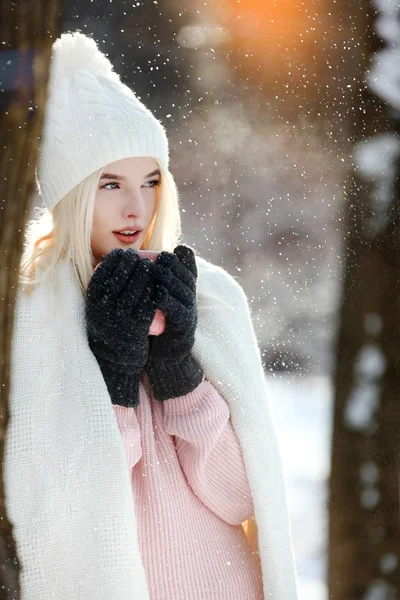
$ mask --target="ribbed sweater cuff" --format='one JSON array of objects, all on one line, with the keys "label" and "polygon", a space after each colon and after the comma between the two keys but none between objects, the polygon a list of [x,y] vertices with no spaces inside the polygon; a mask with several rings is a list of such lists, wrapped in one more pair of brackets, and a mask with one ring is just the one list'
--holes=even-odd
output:
[{"label": "ribbed sweater cuff", "polygon": [[164,411],[170,415],[172,414],[181,415],[192,411],[197,406],[204,403],[204,399],[209,397],[213,392],[213,387],[211,383],[204,378],[203,378],[202,382],[190,392],[184,395],[170,398],[168,402],[165,402],[165,406]]},{"label": "ribbed sweater cuff", "polygon": [[178,362],[172,362],[162,361],[158,359],[153,362],[149,361],[146,369],[152,388],[154,396],[158,401],[163,401],[185,395],[193,391],[204,379],[204,372],[200,365],[193,356],[187,355],[184,359]]}]

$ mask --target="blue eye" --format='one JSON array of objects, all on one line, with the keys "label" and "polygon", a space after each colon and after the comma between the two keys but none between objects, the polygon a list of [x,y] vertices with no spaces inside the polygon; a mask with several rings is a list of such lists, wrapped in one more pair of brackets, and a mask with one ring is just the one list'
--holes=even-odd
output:
[{"label": "blue eye", "polygon": [[119,185],[118,182],[117,182],[113,181],[115,182],[110,182],[102,186],[102,189],[117,189],[115,188],[109,188],[106,186],[113,185]]},{"label": "blue eye", "polygon": [[150,181],[145,184],[146,186],[149,185],[149,187],[155,187],[159,185],[160,185],[161,181],[160,179],[155,179]]}]

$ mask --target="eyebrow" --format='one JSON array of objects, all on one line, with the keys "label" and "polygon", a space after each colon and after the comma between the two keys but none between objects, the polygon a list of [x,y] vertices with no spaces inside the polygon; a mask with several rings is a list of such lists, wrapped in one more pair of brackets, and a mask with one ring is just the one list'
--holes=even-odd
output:
[{"label": "eyebrow", "polygon": [[[113,179],[122,181],[126,179],[126,177],[120,175],[108,173],[103,173],[101,176],[101,180],[104,179]],[[149,178],[156,175],[161,175],[161,173],[159,169],[157,169],[145,176],[145,179]]]}]

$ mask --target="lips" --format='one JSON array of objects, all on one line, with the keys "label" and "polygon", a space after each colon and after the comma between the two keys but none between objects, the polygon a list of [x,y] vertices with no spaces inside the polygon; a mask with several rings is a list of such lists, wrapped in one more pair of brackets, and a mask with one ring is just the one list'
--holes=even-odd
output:
[{"label": "lips", "polygon": [[[133,235],[131,235],[120,233],[124,231],[125,230],[121,230],[121,232],[113,232],[116,238],[121,242],[125,244],[131,244],[136,242],[139,238],[141,230],[137,230]],[[132,228],[131,231],[133,230]]]}]

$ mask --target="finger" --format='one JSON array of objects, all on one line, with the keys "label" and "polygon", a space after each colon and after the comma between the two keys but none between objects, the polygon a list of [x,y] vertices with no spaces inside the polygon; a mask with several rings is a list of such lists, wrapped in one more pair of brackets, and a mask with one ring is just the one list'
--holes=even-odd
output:
[{"label": "finger", "polygon": [[148,259],[141,259],[136,266],[135,270],[131,275],[120,297],[121,304],[128,299],[130,305],[133,305],[141,301],[144,296],[150,294],[150,292],[155,290],[155,265]]},{"label": "finger", "polygon": [[109,294],[109,290],[110,280],[113,276],[115,272],[119,270],[124,253],[123,249],[115,249],[107,255],[103,261],[98,266],[93,274],[88,286],[87,294],[89,299],[92,297],[97,301],[101,300],[104,296]]},{"label": "finger", "polygon": [[134,277],[136,271],[139,267],[140,263],[140,258],[136,250],[130,248],[125,250],[121,256],[120,262],[114,272],[110,275],[109,282],[109,286],[112,291],[113,295],[118,296],[123,293],[124,289],[132,277]]},{"label": "finger", "polygon": [[105,303],[109,303],[114,305],[118,298],[123,292],[124,288],[134,273],[140,260],[137,252],[131,249],[119,253],[120,248],[116,250],[116,259],[113,255],[109,260],[104,259],[105,265],[101,264],[95,272],[90,283],[91,288],[95,291],[94,295]]},{"label": "finger", "polygon": [[172,253],[166,252],[162,252],[159,256],[159,260],[156,261],[156,268],[158,269],[163,268],[171,270],[175,275],[179,279],[187,286],[193,291],[196,289],[196,278],[193,274],[191,270],[184,265],[180,260],[178,256]]},{"label": "finger", "polygon": [[179,331],[185,331],[197,321],[196,311],[193,311],[192,307],[187,306],[171,295],[168,289],[163,286],[159,286],[157,289],[157,306],[166,315],[166,330],[171,329]]},{"label": "finger", "polygon": [[114,272],[120,261],[123,251],[122,249],[114,249],[101,261],[93,273],[88,285],[87,291],[88,295],[96,293],[98,295],[100,290],[104,281],[109,278],[112,272]]},{"label": "finger", "polygon": [[135,272],[125,287],[118,302],[118,309],[125,310],[131,315],[135,315],[135,318],[146,321],[151,320],[154,316],[156,308],[155,277],[155,265],[148,259],[142,259],[137,266]]},{"label": "finger", "polygon": [[176,258],[174,254],[166,251],[161,251],[157,257],[156,262],[155,264],[164,266],[168,268],[170,267],[172,262],[173,262],[177,259]]},{"label": "finger", "polygon": [[170,270],[174,275],[184,283],[187,287],[193,291],[197,290],[196,289],[196,278],[193,274],[190,269],[187,268],[184,264],[180,262],[179,258],[175,255],[175,260],[171,262]]},{"label": "finger", "polygon": [[156,282],[157,286],[165,287],[168,291],[184,305],[191,305],[195,302],[196,294],[192,286],[188,286],[182,279],[183,278],[177,276],[172,270],[159,265],[156,269]]},{"label": "finger", "polygon": [[115,269],[119,262],[124,252],[124,250],[120,248],[115,248],[104,257],[101,261],[98,266],[99,269],[112,273]]},{"label": "finger", "polygon": [[183,245],[179,245],[174,249],[174,253],[178,258],[183,265],[189,269],[195,278],[197,278],[197,266],[195,256],[193,249],[187,246]]}]

